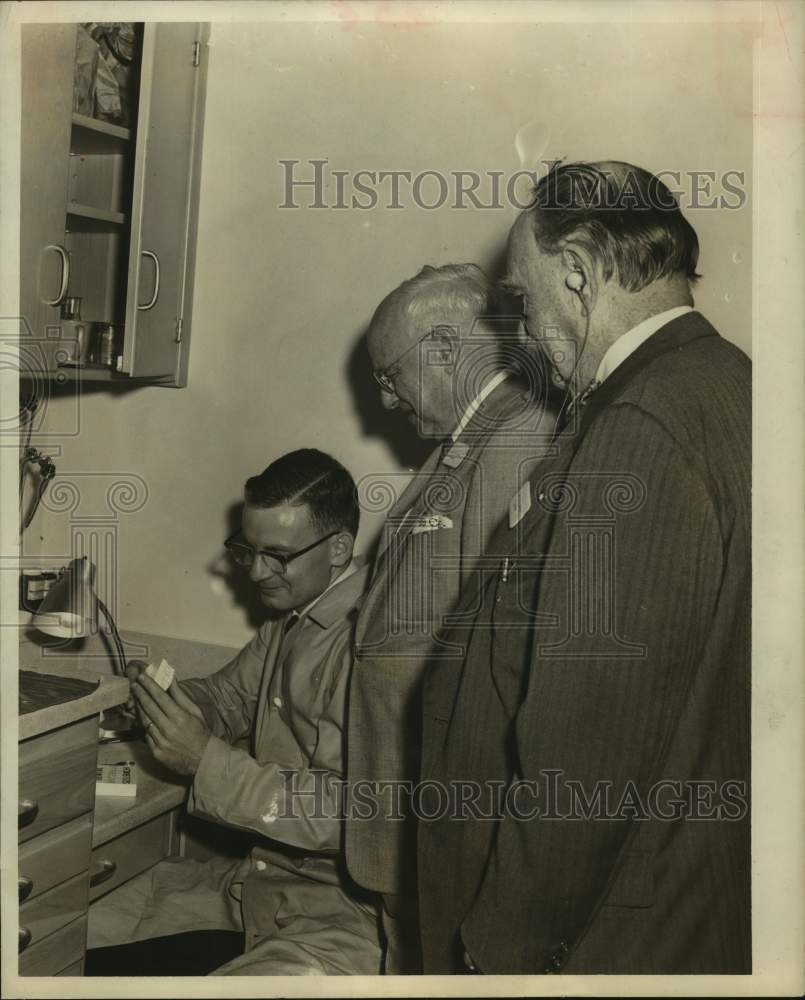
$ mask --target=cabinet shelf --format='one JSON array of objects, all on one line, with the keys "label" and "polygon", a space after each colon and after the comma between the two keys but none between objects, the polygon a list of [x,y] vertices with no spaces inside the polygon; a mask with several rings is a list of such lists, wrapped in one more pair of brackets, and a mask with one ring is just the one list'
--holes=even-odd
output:
[{"label": "cabinet shelf", "polygon": [[132,139],[132,130],[127,128],[102,121],[77,113],[72,113],[72,129],[71,148],[73,152],[83,154],[96,154],[125,152]]},{"label": "cabinet shelf", "polygon": [[127,376],[118,372],[110,366],[91,363],[80,366],[58,364],[59,377],[69,381],[110,382],[116,381],[129,382]]},{"label": "cabinet shelf", "polygon": [[84,232],[90,231],[114,232],[128,221],[124,213],[112,211],[71,201],[67,205],[67,225],[68,231]]}]

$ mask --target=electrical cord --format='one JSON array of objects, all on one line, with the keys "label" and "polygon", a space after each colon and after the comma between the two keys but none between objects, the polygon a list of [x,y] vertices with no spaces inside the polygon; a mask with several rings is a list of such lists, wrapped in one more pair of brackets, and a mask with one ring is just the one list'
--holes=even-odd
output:
[{"label": "electrical cord", "polygon": [[126,659],[121,639],[116,625],[108,609],[102,600],[98,597],[96,597],[99,610],[101,611],[110,627],[119,661],[119,667],[118,672],[120,676],[125,676],[126,665]]},{"label": "electrical cord", "polygon": [[557,416],[556,426],[561,428],[563,420],[566,416],[566,409],[571,409],[574,403],[583,393],[579,390],[573,391],[573,382],[586,347],[590,329],[590,315],[589,310],[585,308],[585,330],[582,345],[577,357],[571,373],[566,382],[566,389],[565,396]]},{"label": "electrical cord", "polygon": [[34,396],[23,404],[23,410],[27,414],[27,418],[25,426],[26,430],[26,439],[23,448],[23,454],[20,460],[19,493],[19,502],[21,507],[24,493],[25,474],[27,465],[30,459],[32,450],[30,446],[31,441],[34,415],[38,407],[38,401]]},{"label": "electrical cord", "polygon": [[40,479],[34,501],[27,514],[23,518],[20,530],[21,535],[31,524],[50,481],[55,477],[56,468],[50,457],[44,456],[35,449],[29,447],[28,454],[25,460],[26,464],[38,463],[40,471]]}]

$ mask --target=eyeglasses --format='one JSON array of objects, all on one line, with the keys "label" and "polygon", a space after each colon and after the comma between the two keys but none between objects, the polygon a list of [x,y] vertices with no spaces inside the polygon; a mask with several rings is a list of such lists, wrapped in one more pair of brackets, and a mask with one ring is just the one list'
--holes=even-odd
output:
[{"label": "eyeglasses", "polygon": [[224,546],[237,564],[246,568],[251,569],[256,559],[261,556],[270,570],[279,575],[285,575],[289,563],[307,553],[328,539],[340,533],[341,529],[333,531],[300,550],[289,554],[281,554],[265,550],[258,550],[241,541],[237,541],[237,534],[224,541]]},{"label": "eyeglasses", "polygon": [[428,337],[445,336],[455,336],[457,331],[455,327],[441,325],[431,329],[418,339],[397,357],[393,363],[382,369],[373,369],[373,377],[384,392],[395,394],[394,379],[399,374],[400,363],[404,357],[425,341]]}]

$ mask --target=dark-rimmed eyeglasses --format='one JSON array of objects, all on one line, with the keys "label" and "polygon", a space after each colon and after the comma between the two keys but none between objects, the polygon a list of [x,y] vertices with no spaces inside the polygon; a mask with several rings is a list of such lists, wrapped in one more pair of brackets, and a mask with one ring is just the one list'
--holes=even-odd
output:
[{"label": "dark-rimmed eyeglasses", "polygon": [[419,338],[404,351],[389,365],[384,368],[373,370],[373,377],[384,392],[395,394],[394,380],[399,374],[401,361],[405,357],[428,338],[440,335],[449,337],[456,336],[456,327],[441,325],[429,330]]},{"label": "dark-rimmed eyeglasses", "polygon": [[238,532],[224,542],[224,546],[237,564],[250,570],[257,558],[262,558],[266,566],[273,572],[279,575],[286,575],[288,564],[314,549],[325,541],[340,533],[340,528],[320,538],[304,548],[290,554],[282,554],[266,550],[255,549],[238,538]]}]

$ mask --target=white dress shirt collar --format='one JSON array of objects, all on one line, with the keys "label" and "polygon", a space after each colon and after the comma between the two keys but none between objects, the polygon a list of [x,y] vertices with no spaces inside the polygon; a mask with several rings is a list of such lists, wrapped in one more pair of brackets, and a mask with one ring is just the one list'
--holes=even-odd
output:
[{"label": "white dress shirt collar", "polygon": [[358,568],[355,558],[352,558],[347,566],[339,575],[335,577],[323,591],[303,608],[296,612],[300,618],[308,614],[315,605],[337,584],[339,584],[355,573]]},{"label": "white dress shirt collar", "polygon": [[504,381],[513,373],[511,371],[501,370],[491,377],[484,385],[480,391],[469,404],[456,427],[451,436],[452,441],[456,442],[459,437],[475,414],[489,395]]},{"label": "white dress shirt collar", "polygon": [[612,343],[601,360],[596,373],[595,382],[601,383],[643,343],[652,335],[669,322],[686,313],[694,310],[692,306],[679,306],[662,312],[646,319],[629,330]]}]

